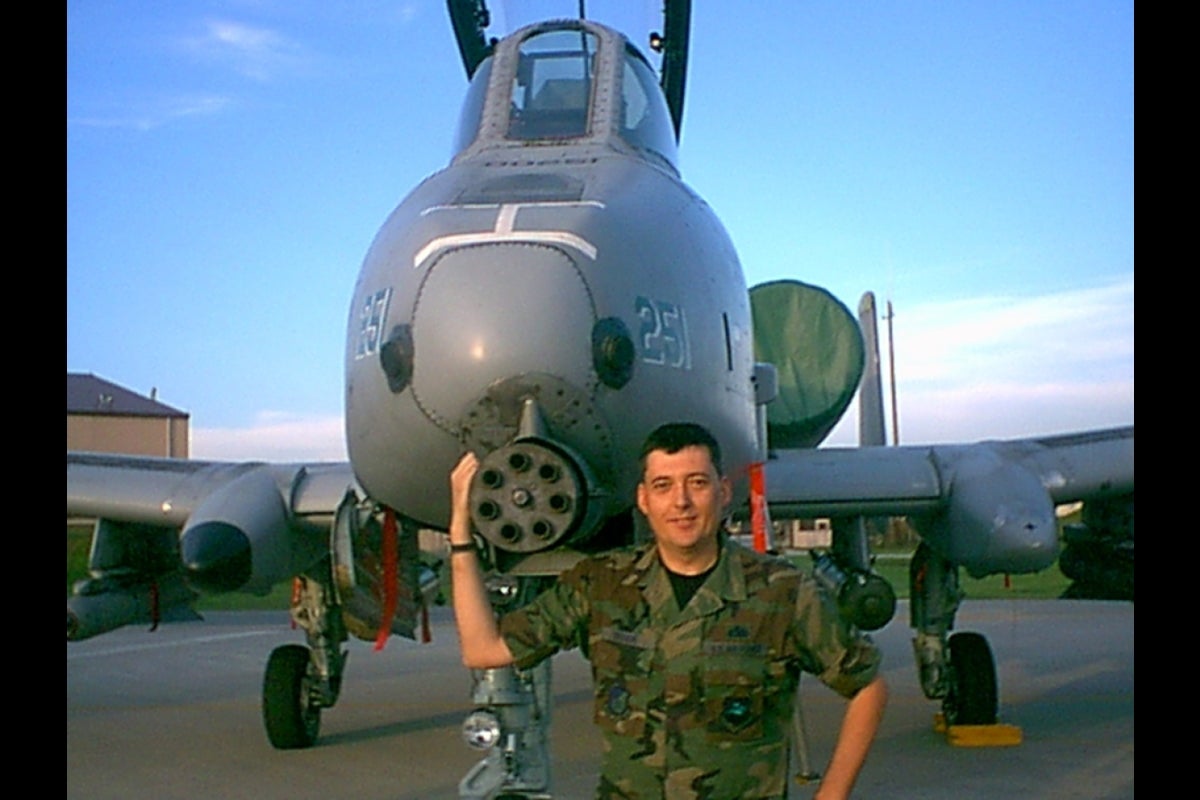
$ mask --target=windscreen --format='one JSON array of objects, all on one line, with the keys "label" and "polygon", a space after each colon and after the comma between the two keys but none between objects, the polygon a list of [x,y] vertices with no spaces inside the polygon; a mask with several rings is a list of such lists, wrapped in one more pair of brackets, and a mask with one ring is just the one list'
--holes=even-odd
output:
[{"label": "windscreen", "polygon": [[620,131],[623,138],[637,148],[657,154],[672,165],[677,164],[677,147],[671,120],[663,95],[651,68],[637,51],[629,47],[626,54],[622,84],[621,124]]},{"label": "windscreen", "polygon": [[593,59],[597,46],[597,39],[593,34],[579,30],[554,30],[532,36],[521,44],[518,69],[512,87],[510,113],[507,135],[509,139],[525,140],[574,138],[588,134],[593,78]]},{"label": "windscreen", "polygon": [[472,143],[478,135],[487,91],[491,73],[492,59],[489,57],[482,62],[471,80],[459,117],[452,153],[458,154]]}]

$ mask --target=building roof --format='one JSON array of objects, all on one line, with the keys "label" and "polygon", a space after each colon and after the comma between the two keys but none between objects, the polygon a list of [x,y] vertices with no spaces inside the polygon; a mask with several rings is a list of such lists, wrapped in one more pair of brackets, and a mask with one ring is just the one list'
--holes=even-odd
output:
[{"label": "building roof", "polygon": [[151,397],[146,397],[90,373],[67,373],[67,414],[82,414],[167,417],[189,417],[187,413],[162,403]]}]

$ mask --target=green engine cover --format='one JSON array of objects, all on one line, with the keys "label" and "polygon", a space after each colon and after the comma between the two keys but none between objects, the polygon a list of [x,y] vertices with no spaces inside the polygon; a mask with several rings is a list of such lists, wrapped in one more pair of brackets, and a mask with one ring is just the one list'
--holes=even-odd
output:
[{"label": "green engine cover", "polygon": [[767,406],[769,446],[788,449],[815,447],[828,435],[847,409],[861,380],[865,363],[865,348],[858,322],[846,306],[824,289],[793,280],[780,280],[757,285],[750,290],[756,360],[774,364],[778,378],[778,396]]}]

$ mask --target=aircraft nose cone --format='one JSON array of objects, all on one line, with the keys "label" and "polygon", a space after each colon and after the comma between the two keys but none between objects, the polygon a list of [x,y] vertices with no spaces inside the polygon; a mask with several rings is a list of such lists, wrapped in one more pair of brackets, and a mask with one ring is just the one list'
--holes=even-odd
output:
[{"label": "aircraft nose cone", "polygon": [[413,313],[413,394],[427,416],[444,426],[462,418],[468,409],[465,404],[495,384],[514,377],[539,373],[584,391],[593,381],[591,373],[591,334],[596,315],[586,281],[573,259],[556,246],[532,243],[500,242],[454,248],[440,255],[425,277]]}]

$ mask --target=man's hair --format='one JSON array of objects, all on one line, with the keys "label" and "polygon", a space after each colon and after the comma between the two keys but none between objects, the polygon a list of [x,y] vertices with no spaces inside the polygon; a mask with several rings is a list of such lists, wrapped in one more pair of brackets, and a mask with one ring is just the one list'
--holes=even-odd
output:
[{"label": "man's hair", "polygon": [[644,441],[639,458],[642,470],[644,474],[649,453],[656,451],[664,451],[669,454],[674,454],[687,447],[698,446],[707,449],[712,463],[719,475],[723,475],[720,446],[714,436],[704,427],[695,423],[685,422],[666,423],[653,430]]}]

